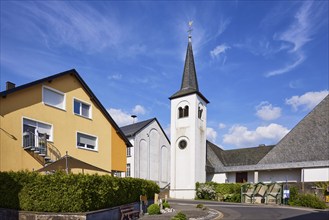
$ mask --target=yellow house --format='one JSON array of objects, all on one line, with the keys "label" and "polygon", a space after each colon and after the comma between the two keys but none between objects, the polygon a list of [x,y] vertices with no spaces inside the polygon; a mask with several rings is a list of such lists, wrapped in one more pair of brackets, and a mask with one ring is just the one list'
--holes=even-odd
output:
[{"label": "yellow house", "polygon": [[[46,165],[56,161],[68,153],[71,156],[83,162],[112,173],[126,172],[126,148],[132,146],[128,140],[103,106],[87,85],[79,75],[76,70],[73,69],[60,73],[23,85],[16,87],[14,84],[7,82],[7,89],[0,93],[0,171],[38,170]],[[94,171],[89,171],[81,169],[84,172],[96,172]]]}]

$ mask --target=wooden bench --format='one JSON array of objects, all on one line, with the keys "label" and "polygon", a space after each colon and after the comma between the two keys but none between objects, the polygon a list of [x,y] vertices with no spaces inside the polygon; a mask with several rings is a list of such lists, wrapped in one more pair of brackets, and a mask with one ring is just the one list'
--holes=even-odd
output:
[{"label": "wooden bench", "polygon": [[139,210],[134,210],[134,207],[131,205],[125,205],[120,207],[121,216],[121,220],[128,219],[129,219],[129,220],[134,218],[138,219],[139,217]]}]

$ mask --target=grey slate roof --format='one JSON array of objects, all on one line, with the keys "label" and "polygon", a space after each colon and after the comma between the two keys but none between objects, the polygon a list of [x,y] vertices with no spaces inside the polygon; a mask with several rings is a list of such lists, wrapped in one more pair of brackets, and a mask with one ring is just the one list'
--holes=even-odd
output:
[{"label": "grey slate roof", "polygon": [[322,102],[321,102],[305,117],[275,146],[262,146],[251,148],[247,148],[232,150],[223,150],[207,140],[207,172],[234,172],[256,170],[281,169],[329,166],[329,95],[327,95]]},{"label": "grey slate roof", "polygon": [[121,127],[121,129],[127,138],[128,137],[136,136],[134,135],[140,131],[154,120],[156,119],[154,118],[151,119],[139,122],[125,126]]},{"label": "grey slate roof", "polygon": [[186,55],[184,68],[181,86],[180,90],[170,97],[170,99],[172,99],[192,94],[198,94],[206,103],[210,103],[209,102],[200,92],[198,86],[197,76],[196,72],[195,67],[193,52],[191,40],[191,39],[190,35],[189,38]]},{"label": "grey slate roof", "polygon": [[310,161],[329,161],[329,95],[327,95],[316,107],[293,128],[276,146],[271,152],[258,163],[260,164],[287,163],[295,162]]},{"label": "grey slate roof", "polygon": [[160,124],[156,118],[151,118],[153,119],[150,119],[143,121],[128,125],[124,126],[120,128],[126,137],[134,137],[135,135],[146,127],[154,121],[158,124],[163,133],[167,139],[170,144],[170,141]]},{"label": "grey slate roof", "polygon": [[207,142],[207,147],[210,147],[224,166],[238,166],[253,165],[258,163],[269,151],[273,149],[274,145],[268,146],[261,146],[250,148],[246,148],[231,150],[224,150],[218,147],[212,143],[208,141]]}]

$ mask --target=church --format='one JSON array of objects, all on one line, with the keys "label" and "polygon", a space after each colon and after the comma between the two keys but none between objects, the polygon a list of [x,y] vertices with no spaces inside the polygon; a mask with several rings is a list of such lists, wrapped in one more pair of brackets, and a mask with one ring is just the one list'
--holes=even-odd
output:
[{"label": "church", "polygon": [[329,95],[320,103],[285,136],[277,145],[269,146],[262,145],[257,147],[232,150],[224,150],[206,140],[207,116],[207,105],[209,101],[199,90],[193,54],[191,33],[189,34],[185,62],[181,84],[181,88],[169,98],[171,103],[171,153],[170,198],[195,199],[195,182],[202,182],[211,181],[222,183],[248,182],[253,183],[262,182],[266,183],[275,182],[312,182],[329,181]]}]

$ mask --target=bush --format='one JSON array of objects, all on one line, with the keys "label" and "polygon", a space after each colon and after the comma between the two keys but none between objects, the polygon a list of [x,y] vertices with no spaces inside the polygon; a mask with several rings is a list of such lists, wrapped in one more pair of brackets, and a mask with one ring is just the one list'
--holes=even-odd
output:
[{"label": "bush", "polygon": [[202,209],[204,206],[203,204],[199,204],[195,207],[198,208]]},{"label": "bush", "polygon": [[196,183],[197,194],[197,198],[202,199],[209,199],[213,200],[218,199],[222,201],[229,202],[241,202],[241,184],[237,183],[227,183],[221,184],[213,182],[209,182],[205,183]]},{"label": "bush", "polygon": [[313,208],[318,209],[326,209],[327,207],[325,202],[320,200],[319,198],[314,195],[308,194],[298,194],[294,199],[289,201],[289,205],[296,206],[300,206]]},{"label": "bush", "polygon": [[162,204],[164,209],[166,208],[170,208],[170,206],[168,202],[165,202]]},{"label": "bush", "polygon": [[83,212],[112,207],[139,201],[139,195],[145,195],[149,198],[160,191],[158,185],[151,181],[134,178],[119,178],[106,175],[101,175],[66,174],[62,172],[57,172],[51,175],[44,175],[34,172],[0,172],[0,207],[29,211],[52,212]]},{"label": "bush", "polygon": [[173,220],[187,220],[187,217],[184,213],[180,212],[177,214],[172,218],[170,219]]},{"label": "bush", "polygon": [[153,215],[160,214],[160,208],[157,204],[154,204],[150,205],[147,209],[147,211],[149,215]]},{"label": "bush", "polygon": [[197,190],[196,194],[199,199],[215,200],[216,198],[216,192],[214,187],[213,186],[206,183],[202,184],[201,183],[197,189]]}]

